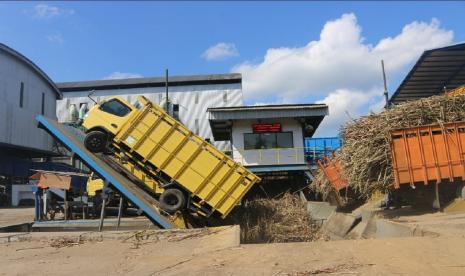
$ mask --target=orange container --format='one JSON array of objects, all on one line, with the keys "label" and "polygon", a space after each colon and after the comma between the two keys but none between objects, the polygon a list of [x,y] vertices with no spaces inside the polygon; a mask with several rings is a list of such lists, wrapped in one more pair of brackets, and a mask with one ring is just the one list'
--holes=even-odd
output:
[{"label": "orange container", "polygon": [[343,177],[342,170],[342,165],[340,160],[330,159],[326,157],[325,156],[323,160],[318,160],[318,164],[320,168],[324,173],[326,177],[330,183],[332,187],[338,191],[348,186],[348,180]]},{"label": "orange container", "polygon": [[465,122],[458,122],[456,123],[448,123],[440,125],[431,125],[395,130],[391,132],[391,148],[393,167],[395,178],[395,188],[399,188],[401,184],[408,184],[413,185],[418,182],[426,184],[432,181],[439,183],[445,180],[452,181],[456,178],[465,179]]}]

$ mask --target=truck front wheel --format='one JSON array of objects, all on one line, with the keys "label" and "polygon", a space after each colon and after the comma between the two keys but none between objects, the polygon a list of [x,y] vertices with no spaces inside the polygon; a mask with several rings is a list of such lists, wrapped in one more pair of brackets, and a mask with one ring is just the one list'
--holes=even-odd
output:
[{"label": "truck front wheel", "polygon": [[103,152],[105,150],[107,142],[107,135],[101,131],[90,131],[86,136],[84,140],[84,144],[87,149],[92,152],[95,153]]},{"label": "truck front wheel", "polygon": [[186,201],[186,199],[184,193],[178,189],[172,188],[173,189],[168,189],[163,192],[159,198],[160,208],[169,213],[174,213],[177,211],[181,210],[185,207]]}]

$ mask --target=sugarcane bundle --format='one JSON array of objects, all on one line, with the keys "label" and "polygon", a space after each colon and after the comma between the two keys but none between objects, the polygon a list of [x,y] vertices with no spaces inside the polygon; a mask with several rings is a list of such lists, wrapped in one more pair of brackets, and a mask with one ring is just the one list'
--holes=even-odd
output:
[{"label": "sugarcane bundle", "polygon": [[[378,113],[373,113],[350,121],[341,128],[341,134],[343,145],[335,158],[341,160],[345,177],[349,180],[349,186],[362,198],[367,198],[377,191],[392,188],[394,180],[390,147],[390,131],[395,129],[450,122],[465,121],[465,95],[450,96],[441,95],[408,102],[397,105]],[[331,187],[319,171],[311,188],[327,194]]]}]

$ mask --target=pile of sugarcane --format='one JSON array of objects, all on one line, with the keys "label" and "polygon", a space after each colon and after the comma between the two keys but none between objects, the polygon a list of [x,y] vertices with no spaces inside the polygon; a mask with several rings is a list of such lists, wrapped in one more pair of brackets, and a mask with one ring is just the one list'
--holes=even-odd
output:
[{"label": "pile of sugarcane", "polygon": [[[437,124],[449,122],[465,121],[465,95],[449,96],[435,96],[405,103],[391,107],[379,113],[374,113],[352,120],[341,128],[341,136],[344,144],[335,157],[342,161],[344,174],[348,181],[351,188],[362,198],[368,198],[375,192],[391,188],[394,183],[390,145],[390,131],[395,129],[432,124]],[[319,171],[311,187],[325,195],[332,189],[323,173]]]},{"label": "pile of sugarcane", "polygon": [[324,238],[320,232],[320,227],[312,221],[304,203],[297,195],[287,193],[281,197],[272,199],[260,198],[247,201],[241,206],[237,206],[233,215],[236,223],[240,224],[241,230],[241,242],[246,243],[263,243],[286,242],[305,242],[312,241]]}]

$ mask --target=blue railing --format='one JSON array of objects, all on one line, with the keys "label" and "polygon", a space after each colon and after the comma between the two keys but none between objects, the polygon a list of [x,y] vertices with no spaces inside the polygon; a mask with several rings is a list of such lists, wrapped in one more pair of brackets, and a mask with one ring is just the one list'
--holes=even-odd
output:
[{"label": "blue railing", "polygon": [[341,147],[342,141],[340,137],[325,137],[321,138],[305,138],[304,142],[305,146],[304,153],[306,162],[313,165],[316,164],[317,160],[321,159],[326,156],[332,156],[333,153]]}]

